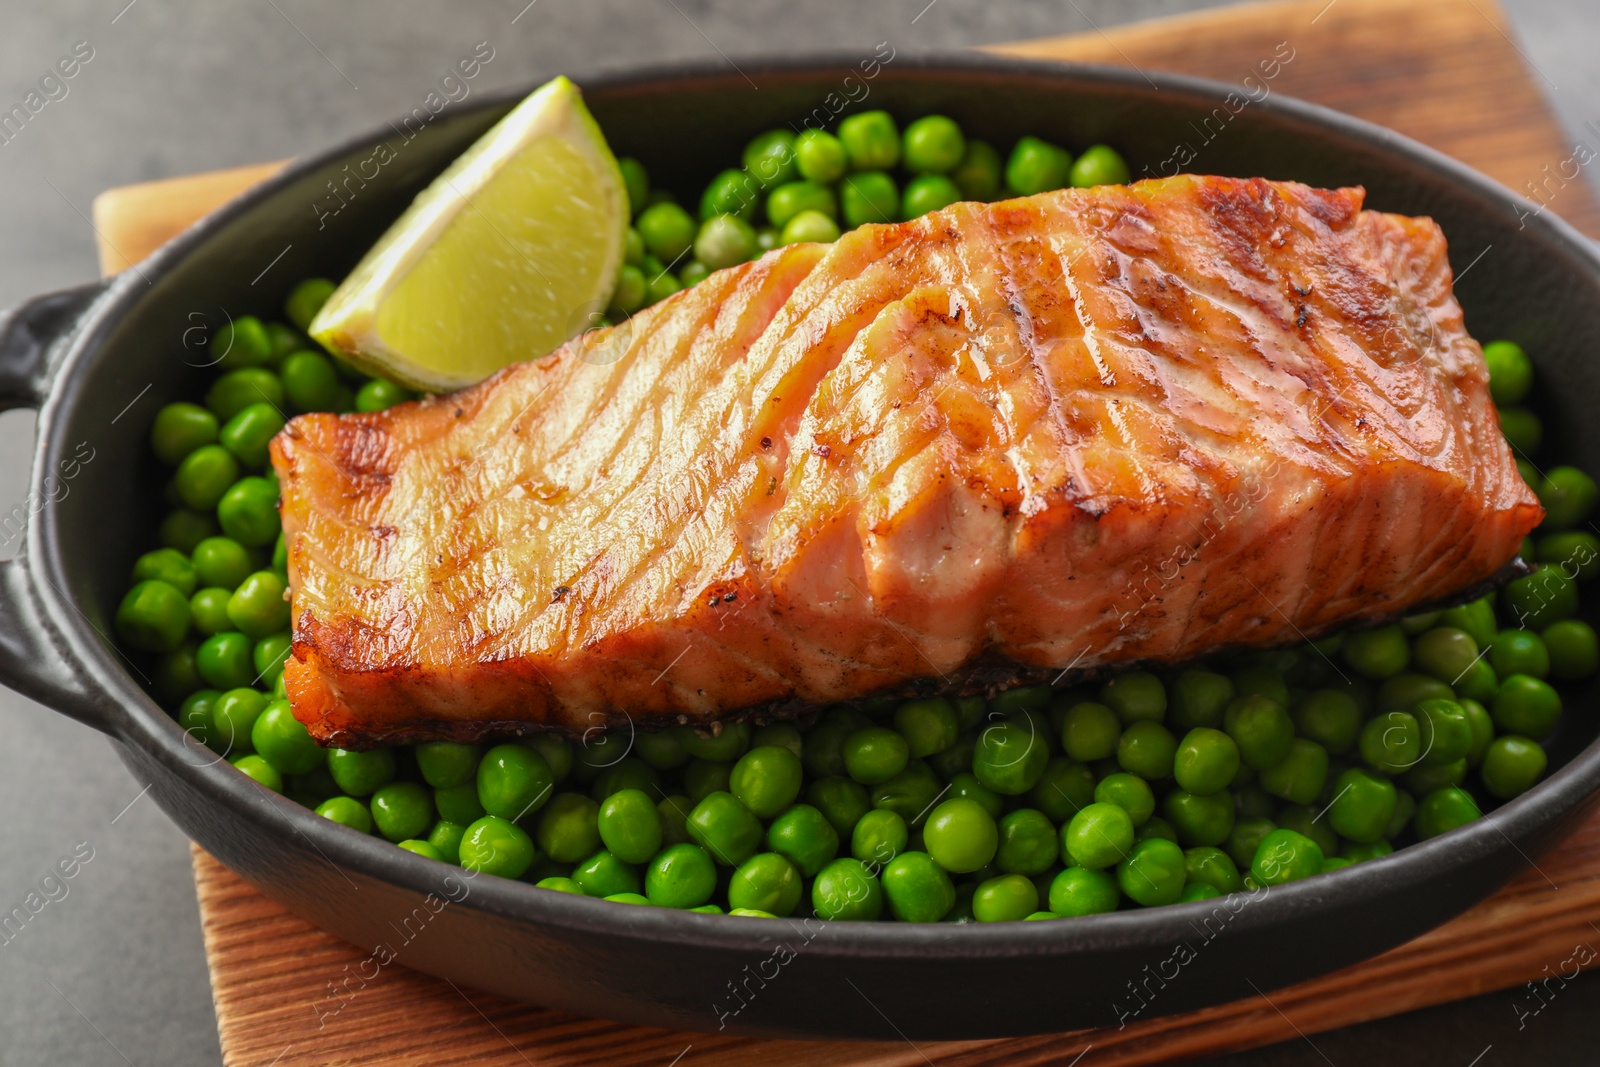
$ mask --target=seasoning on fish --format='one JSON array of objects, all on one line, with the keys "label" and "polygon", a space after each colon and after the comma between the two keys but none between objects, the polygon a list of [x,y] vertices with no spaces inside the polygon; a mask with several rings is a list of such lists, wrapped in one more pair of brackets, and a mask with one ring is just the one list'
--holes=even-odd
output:
[{"label": "seasoning on fish", "polygon": [[632,722],[640,726],[787,713],[877,693],[946,690],[1135,661],[1175,662],[1222,648],[1278,645],[1439,600],[1492,578],[1543,514],[1501,435],[1479,346],[1465,333],[1441,231],[1431,220],[1362,211],[1363,190],[1182,175],[1129,186],[1063,190],[994,204],[960,203],[905,224],[860,227],[831,245],[795,244],[722,272],[630,319],[461,391],[371,414],[299,416],[272,443],[289,551],[294,647],[284,675],[295,713],[318,740],[346,747]]}]

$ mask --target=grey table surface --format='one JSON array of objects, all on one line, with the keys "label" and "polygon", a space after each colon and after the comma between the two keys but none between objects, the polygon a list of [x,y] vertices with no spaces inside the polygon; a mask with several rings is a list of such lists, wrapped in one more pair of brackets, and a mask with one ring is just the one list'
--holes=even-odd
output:
[{"label": "grey table surface", "polygon": [[[0,148],[0,306],[96,276],[89,207],[94,194],[114,185],[304,153],[410,110],[450,64],[485,39],[497,50],[478,90],[673,58],[750,56],[824,48],[861,49],[885,40],[902,50],[944,49],[1079,31],[1211,5],[1204,0],[873,0],[747,0],[741,3],[700,0],[392,0],[323,4],[302,0],[63,0],[50,4],[0,0],[0,103],[15,103],[76,41],[89,41],[94,57],[20,135]],[[0,690],[4,754],[0,782],[0,912],[20,902],[54,863],[85,841],[93,853],[67,891],[0,948],[0,1064],[213,1064],[220,1060],[185,839],[127,774],[105,738],[15,694]],[[1591,1063],[1600,1010],[1600,976],[1579,978],[1520,1026],[1509,991],[1238,1055],[1219,1062],[1249,1065]],[[1600,7],[1591,0],[1505,0],[1517,43],[1574,140],[1600,145],[1585,123],[1600,120]],[[23,500],[33,433],[29,412],[0,415],[0,512]]]}]

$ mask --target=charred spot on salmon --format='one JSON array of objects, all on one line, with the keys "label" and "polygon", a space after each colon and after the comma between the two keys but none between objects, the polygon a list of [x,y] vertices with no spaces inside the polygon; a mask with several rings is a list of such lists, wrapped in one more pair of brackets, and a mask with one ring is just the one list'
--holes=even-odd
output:
[{"label": "charred spot on salmon", "polygon": [[[584,360],[580,342],[500,373],[456,397],[364,414],[298,416],[272,444],[285,538],[294,548],[294,650],[283,675],[295,714],[317,740],[349,748],[427,740],[472,741],[527,729],[580,734],[597,722],[658,726],[799,717],[839,702],[1052,682],[1065,662],[1087,671],[1285,644],[1458,596],[1494,576],[1542,515],[1498,430],[1485,372],[1452,294],[1444,237],[1432,222],[1361,211],[1362,192],[1184,175],[1130,186],[1068,189],[998,204],[956,203],[924,221],[855,230],[829,245],[786,245],[634,315],[628,334],[608,333],[629,371]],[[922,313],[932,294],[993,333],[966,358],[952,358],[951,323]],[[1105,233],[1094,218],[1142,219]],[[1004,342],[1025,358],[992,359]],[[1436,336],[1419,336],[1419,308]]]}]

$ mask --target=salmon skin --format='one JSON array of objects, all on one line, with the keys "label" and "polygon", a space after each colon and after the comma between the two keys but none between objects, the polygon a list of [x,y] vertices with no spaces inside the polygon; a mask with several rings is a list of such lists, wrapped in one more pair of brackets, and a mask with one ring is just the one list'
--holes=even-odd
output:
[{"label": "salmon skin", "polygon": [[795,244],[712,276],[648,310],[462,391],[369,414],[298,416],[273,442],[292,587],[293,653],[284,673],[295,714],[320,742],[348,747],[633,723],[643,727],[789,714],[866,695],[975,686],[1140,661],[1179,662],[1216,649],[1273,646],[1400,613],[1483,583],[1507,563],[1542,515],[1500,432],[1480,348],[1465,331],[1441,232],[1433,221],[1362,210],[1363,190],[1189,176],[950,207],[905,224],[864,226],[830,245]]}]

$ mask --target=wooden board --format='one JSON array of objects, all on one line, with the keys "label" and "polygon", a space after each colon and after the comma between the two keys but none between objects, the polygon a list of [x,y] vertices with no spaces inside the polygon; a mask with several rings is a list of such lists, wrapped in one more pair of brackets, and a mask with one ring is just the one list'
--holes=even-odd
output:
[{"label": "wooden board", "polygon": [[[199,903],[225,1062],[231,1067],[298,1067],[302,1065],[650,1065],[828,1065],[840,1067],[940,1064],[1072,1064],[1088,1048],[1094,1064],[1147,1064],[1250,1048],[1523,983],[1575,959],[1596,959],[1600,924],[1600,819],[1598,813],[1565,843],[1493,898],[1443,927],[1378,958],[1293,988],[1195,1013],[1138,1022],[1120,1031],[1093,1031],[993,1042],[875,1044],[772,1042],[630,1027],[511,1002],[391,966],[367,983],[339,1014],[320,1022],[315,1004],[364,957],[362,951],[320,932],[252,889],[197,847],[193,852]],[[1272,82],[1273,92],[1315,100],[1385,124],[1441,149],[1521,191],[1569,156],[1564,136],[1543,102],[1537,73],[1526,68],[1493,0],[1288,0],[1001,48],[1013,54],[1163,68],[1238,82],[1286,41],[1295,55]],[[108,273],[140,260],[188,223],[282,166],[276,163],[125,187],[102,194],[93,209],[103,265]],[[1600,214],[1586,186],[1572,182],[1548,197],[1549,209],[1600,235]]]}]

